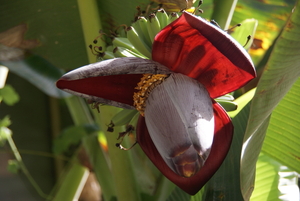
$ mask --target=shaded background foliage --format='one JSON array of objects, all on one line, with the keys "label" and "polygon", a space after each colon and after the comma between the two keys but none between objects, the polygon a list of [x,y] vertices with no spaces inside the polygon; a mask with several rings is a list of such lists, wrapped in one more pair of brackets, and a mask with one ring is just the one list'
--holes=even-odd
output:
[{"label": "shaded background foliage", "polygon": [[[48,156],[52,151],[52,139],[59,134],[59,129],[73,124],[64,102],[48,96],[55,94],[54,97],[67,96],[57,91],[53,84],[62,72],[56,69],[70,70],[89,63],[95,57],[86,50],[88,44],[92,42],[97,35],[101,24],[104,32],[108,33],[122,24],[130,25],[137,11],[136,6],[147,7],[149,1],[145,0],[123,1],[104,1],[100,0],[89,9],[99,10],[101,22],[96,21],[88,15],[88,11],[80,11],[80,1],[71,0],[67,1],[28,0],[20,1],[8,1],[0,0],[0,33],[24,22],[28,28],[24,39],[34,39],[38,41],[38,45],[28,51],[25,59],[28,63],[11,63],[7,61],[0,63],[12,66],[7,82],[13,86],[20,96],[20,101],[12,107],[6,105],[2,103],[1,108],[0,119],[9,114],[13,123],[10,127],[13,131],[15,141],[23,157],[25,163],[42,190],[46,193],[50,193],[58,177],[56,173],[61,171],[61,161]],[[266,130],[267,134],[262,149],[264,155],[260,156],[264,162],[269,156],[280,162],[276,167],[284,165],[299,173],[299,146],[300,142],[299,135],[299,106],[297,102],[300,93],[299,79],[273,112],[272,117],[268,115],[264,121],[265,130],[261,130],[261,136]],[[238,1],[231,25],[237,24],[248,18],[254,18],[259,21],[254,42],[255,47],[250,50],[254,62],[258,69],[259,78],[265,68],[272,50],[272,44],[282,32],[296,1],[269,0],[271,1]],[[240,191],[239,166],[234,164],[240,163],[235,150],[241,150],[243,139],[252,105],[246,101],[240,100],[242,104],[248,104],[233,119],[235,126],[235,148],[233,147],[221,169],[198,195],[192,198],[178,190],[171,196],[169,200],[179,199],[184,200],[201,200],[200,194],[208,199],[214,197],[214,200],[222,200],[225,193],[228,200],[242,200],[242,195]],[[30,185],[23,186],[18,177],[8,174],[5,169],[5,165],[1,165],[1,174],[0,185],[6,187],[0,188],[0,199],[9,198],[11,200],[17,196],[16,192],[24,192],[23,201],[28,195],[28,200],[32,200],[32,195],[37,195]],[[45,72],[45,65],[31,65],[30,61],[45,59],[52,70],[46,72],[47,77],[43,82],[34,79],[34,72]],[[203,17],[211,20],[213,14],[214,2],[205,0],[201,8],[204,10]],[[296,70],[292,71],[294,81],[299,77],[299,49],[292,50],[287,47],[280,52],[295,51],[294,64]],[[85,23],[98,23],[87,38],[84,32]],[[253,192],[253,200],[265,200],[260,193]],[[262,107],[260,102],[256,108],[252,108],[252,115],[256,110],[259,115]],[[222,170],[226,172],[231,166],[231,171],[235,176],[222,174]],[[6,164],[6,158],[11,156],[4,155],[1,151],[2,164]],[[226,186],[227,191],[236,192],[229,195],[224,191],[224,182],[231,185]],[[299,32],[293,39],[295,44],[299,44]],[[272,187],[260,186],[268,190],[277,188],[276,183]],[[249,88],[256,86],[257,80],[250,83]],[[24,76],[24,69],[34,69]],[[262,168],[262,172],[270,166],[257,166]],[[283,71],[287,71],[290,66],[283,66]],[[11,183],[11,187],[7,188],[9,181],[17,181]],[[277,97],[272,98],[275,102],[281,100]],[[283,76],[275,71],[275,76]],[[276,190],[274,200],[278,199]],[[255,156],[249,163],[256,161]],[[36,196],[35,200],[44,200]],[[292,79],[287,74],[285,79]],[[271,81],[267,81],[265,86],[269,85]],[[50,87],[53,92],[49,95]],[[257,175],[261,173],[259,167]],[[34,192],[29,195],[28,190]],[[290,88],[284,86],[286,91]],[[244,191],[248,192],[247,186]],[[259,182],[261,177],[257,177]],[[268,180],[264,178],[262,182]],[[269,119],[270,123],[267,129]]]}]

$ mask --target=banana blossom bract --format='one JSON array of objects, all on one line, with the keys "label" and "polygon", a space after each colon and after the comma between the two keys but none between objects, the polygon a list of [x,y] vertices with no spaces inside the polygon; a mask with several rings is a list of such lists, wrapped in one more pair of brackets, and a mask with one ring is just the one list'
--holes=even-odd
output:
[{"label": "banana blossom bract", "polygon": [[[144,96],[143,89],[153,85],[150,91],[146,91],[146,98],[142,100],[145,106],[144,114],[140,116],[137,127],[137,141],[146,154],[159,170],[169,179],[189,194],[196,194],[213,175],[221,165],[229,149],[233,135],[233,126],[229,117],[222,107],[217,103],[213,99],[240,88],[256,76],[255,70],[248,54],[241,46],[224,31],[199,17],[184,12],[178,19],[164,28],[155,38],[152,49],[152,60],[130,57],[118,58],[99,62],[76,69],[64,75],[57,83],[57,87],[70,93],[98,102],[134,110],[136,106],[132,96]],[[142,79],[147,79],[144,74],[153,80],[146,85],[141,84],[140,91],[137,87]],[[156,85],[157,80],[150,77],[154,74],[166,75],[164,79]]]}]

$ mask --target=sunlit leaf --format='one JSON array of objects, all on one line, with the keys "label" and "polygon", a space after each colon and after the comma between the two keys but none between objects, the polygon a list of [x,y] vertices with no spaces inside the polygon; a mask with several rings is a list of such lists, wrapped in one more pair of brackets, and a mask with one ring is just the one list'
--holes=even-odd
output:
[{"label": "sunlit leaf", "polygon": [[245,199],[250,197],[253,186],[254,180],[255,164],[261,148],[272,111],[289,90],[297,79],[300,73],[299,62],[300,64],[300,56],[298,53],[300,50],[300,38],[298,36],[300,32],[300,25],[298,20],[300,16],[300,9],[296,6],[282,33],[280,38],[276,42],[275,46],[259,83],[254,97],[252,101],[251,109],[247,128],[244,139],[244,151],[242,156],[241,169],[241,187]]},{"label": "sunlit leaf", "polygon": [[[247,19],[241,22],[241,27],[237,27],[231,35],[234,38],[243,46],[245,46],[244,48],[248,50],[250,47],[253,41],[256,30],[258,23],[259,22],[255,19]],[[250,36],[250,38],[248,41],[248,36]]]},{"label": "sunlit leaf", "polygon": [[268,129],[262,149],[263,152],[269,156],[271,156],[278,161],[292,169],[300,173],[300,137],[299,133],[300,129],[300,114],[298,111],[300,107],[299,98],[300,100],[300,79],[298,78],[297,82],[293,86],[287,94],[281,101],[272,114]]},{"label": "sunlit leaf", "polygon": [[270,47],[273,41],[279,33],[282,27],[285,23],[288,18],[291,11],[296,1],[294,0],[287,1],[279,0],[257,1],[240,0],[237,4],[231,25],[234,25],[241,22],[246,19],[253,18],[259,21],[256,33],[254,37],[254,43],[252,47],[249,51],[255,64],[258,63],[261,58],[264,54],[266,50]]},{"label": "sunlit leaf", "polygon": [[238,106],[237,110],[228,112],[228,115],[232,118],[234,118],[246,105],[250,102],[254,95],[256,89],[253,89],[251,90],[239,97],[234,101]]},{"label": "sunlit leaf", "polygon": [[274,200],[279,200],[286,201],[284,200],[295,201],[299,201],[299,189],[297,185],[297,181],[298,177],[296,173],[291,170],[290,169],[264,154],[260,154],[256,167],[256,174],[255,189],[251,197],[251,201]]}]

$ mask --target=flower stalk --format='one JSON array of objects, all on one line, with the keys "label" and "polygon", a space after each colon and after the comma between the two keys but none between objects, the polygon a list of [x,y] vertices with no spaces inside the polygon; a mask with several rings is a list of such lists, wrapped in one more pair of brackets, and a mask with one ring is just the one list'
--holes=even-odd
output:
[{"label": "flower stalk", "polygon": [[[123,184],[124,179],[123,176],[130,175],[130,170],[128,173],[126,168],[121,168],[126,162],[122,165],[122,157],[117,155],[117,153],[113,156],[110,155],[111,163],[113,164],[117,164],[117,166],[113,165],[111,171],[109,171],[108,165],[104,158],[104,153],[99,159],[99,155],[95,155],[98,153],[89,152],[92,146],[94,148],[94,143],[92,139],[84,139],[84,145],[89,154],[91,160],[95,169],[96,175],[102,189],[103,195],[106,200],[111,200],[112,197],[117,196],[117,200],[129,200],[136,201],[141,200],[138,198],[139,194],[138,191],[133,192],[133,188],[131,182],[135,182],[131,177],[126,179],[127,183]],[[100,16],[98,12],[97,2],[94,0],[83,1],[78,0],[79,9],[84,33],[87,50],[87,55],[91,64],[95,61],[95,57],[90,53],[90,49],[88,47],[90,43],[94,38],[94,34],[101,30],[101,21]],[[106,125],[102,122],[110,122],[113,113],[119,110],[118,108],[114,109],[101,109],[101,117],[97,120],[102,129],[106,131]],[[112,139],[112,136],[116,136],[109,132],[107,135],[109,154],[113,154],[114,151],[122,152],[116,148],[111,142],[115,141],[116,138]],[[105,49],[105,45],[101,40],[99,45]],[[76,115],[75,114],[76,118],[81,118],[80,115]],[[99,114],[95,114],[95,117],[98,118]],[[101,154],[100,146],[98,146],[98,149]],[[96,158],[99,160],[92,160]],[[125,155],[128,153],[122,153]],[[82,112],[87,112],[86,110]]]},{"label": "flower stalk", "polygon": [[[121,150],[116,147],[116,141],[118,134],[123,131],[122,127],[114,128],[114,132],[107,132],[105,129],[110,122],[114,115],[118,113],[122,109],[108,106],[101,106],[100,110],[101,110],[100,114],[96,113],[96,110],[93,111],[96,119],[96,122],[100,125],[104,132],[107,140],[108,152],[111,164],[111,172],[115,190],[118,200],[123,201],[129,201],[127,200],[137,201],[141,200],[139,190],[136,182],[135,175],[133,171],[134,169],[129,156],[130,152]],[[107,174],[106,172],[102,174]]]},{"label": "flower stalk", "polygon": [[[116,195],[114,185],[112,179],[112,175],[109,167],[105,157],[105,154],[99,145],[98,139],[96,135],[93,135],[84,137],[82,143],[89,156],[90,161],[95,169],[95,174],[100,185],[105,199],[112,199]],[[65,99],[75,125],[94,124],[94,121],[86,104],[84,100],[75,96],[73,96]]]}]

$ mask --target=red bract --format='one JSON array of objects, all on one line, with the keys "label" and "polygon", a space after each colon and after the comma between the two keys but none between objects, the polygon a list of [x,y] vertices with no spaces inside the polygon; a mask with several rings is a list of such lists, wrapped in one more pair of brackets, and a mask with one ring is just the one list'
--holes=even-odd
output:
[{"label": "red bract", "polygon": [[211,149],[210,154],[204,165],[197,174],[193,176],[188,178],[182,177],[176,174],[169,168],[161,157],[151,139],[146,126],[144,117],[140,117],[138,124],[138,141],[140,145],[146,154],[160,171],[170,180],[183,190],[188,193],[192,195],[196,194],[205,184],[213,175],[218,169],[221,165],[223,161],[226,156],[231,144],[233,133],[233,126],[230,119],[226,113],[223,109],[219,104],[214,102],[213,107],[214,107],[215,125],[214,141]]},{"label": "red bract", "polygon": [[[184,157],[179,159],[179,165],[188,165],[187,169],[177,170],[172,165],[166,163],[166,157],[174,161],[173,154],[177,156],[185,152],[188,148],[182,148],[180,142],[176,142],[176,138],[179,138],[180,133],[163,133],[161,137],[175,142],[171,152],[163,156],[165,148],[156,147],[160,139],[155,139],[160,136],[149,133],[148,128],[154,124],[147,124],[144,117],[140,116],[137,127],[137,141],[148,157],[165,176],[189,194],[196,194],[213,175],[221,165],[229,149],[233,134],[233,126],[230,119],[222,107],[212,99],[228,93],[241,87],[256,76],[254,68],[250,58],[246,51],[225,32],[204,20],[184,11],[180,18],[163,29],[155,38],[152,51],[152,61],[138,58],[121,58],[95,63],[75,70],[64,75],[57,83],[57,87],[73,94],[99,102],[125,108],[134,109],[133,96],[136,91],[136,87],[143,74],[168,74],[179,73],[195,79],[207,90],[213,102],[206,108],[213,107],[214,129],[213,143],[208,157],[204,158],[200,153],[198,145],[195,140],[203,140],[201,134],[194,136],[193,131],[187,135],[191,139],[186,146],[193,146],[203,160],[204,165],[191,163],[189,159]],[[183,110],[179,109],[176,114],[179,118]],[[168,114],[167,109],[165,118],[174,118]],[[152,132],[160,129],[151,128]],[[151,104],[149,100],[146,104]],[[167,121],[171,124],[172,120]],[[175,79],[173,83],[177,83]],[[195,102],[187,104],[195,104]]]},{"label": "red bract", "polygon": [[256,75],[252,62],[247,52],[233,39],[226,33],[203,19],[187,13],[183,13],[183,15],[176,21],[169,25],[156,36],[152,51],[152,59],[168,67],[173,71],[177,73],[181,73],[197,80],[205,86],[213,99],[233,91],[241,87],[255,77]]}]

